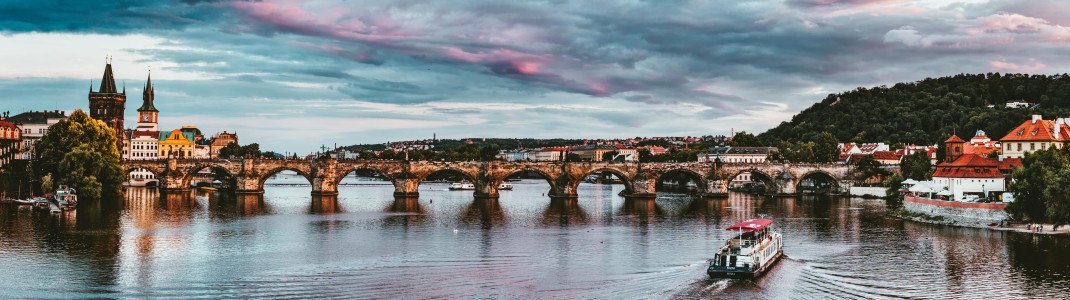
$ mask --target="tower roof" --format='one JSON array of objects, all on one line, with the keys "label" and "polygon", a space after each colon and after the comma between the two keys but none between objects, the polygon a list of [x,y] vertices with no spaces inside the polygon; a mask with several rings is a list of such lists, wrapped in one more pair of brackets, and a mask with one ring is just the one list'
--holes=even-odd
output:
[{"label": "tower roof", "polygon": [[965,141],[960,138],[956,135],[952,135],[949,139],[944,142],[947,143],[965,143]]},{"label": "tower roof", "polygon": [[146,84],[143,90],[143,105],[137,111],[144,111],[159,112],[154,106],[154,88],[151,81],[151,73],[150,73],[147,80]]},{"label": "tower roof", "polygon": [[105,71],[99,88],[97,93],[117,93],[116,85],[112,69],[111,63],[109,61],[106,65]]}]

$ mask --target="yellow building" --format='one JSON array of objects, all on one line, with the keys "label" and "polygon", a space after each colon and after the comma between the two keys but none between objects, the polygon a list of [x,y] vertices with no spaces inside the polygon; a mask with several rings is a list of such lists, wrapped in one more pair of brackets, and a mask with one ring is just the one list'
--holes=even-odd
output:
[{"label": "yellow building", "polygon": [[193,158],[193,154],[195,146],[193,139],[192,133],[185,133],[180,130],[174,130],[169,133],[161,133],[159,145],[159,158],[163,159],[170,158]]}]

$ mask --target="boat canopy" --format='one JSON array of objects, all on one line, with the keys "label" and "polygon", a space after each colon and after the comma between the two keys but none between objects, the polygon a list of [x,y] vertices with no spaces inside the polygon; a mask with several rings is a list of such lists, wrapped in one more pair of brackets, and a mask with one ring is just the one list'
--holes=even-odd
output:
[{"label": "boat canopy", "polygon": [[726,230],[735,231],[758,231],[773,224],[774,220],[764,219],[751,219],[736,224],[730,227],[726,228]]}]

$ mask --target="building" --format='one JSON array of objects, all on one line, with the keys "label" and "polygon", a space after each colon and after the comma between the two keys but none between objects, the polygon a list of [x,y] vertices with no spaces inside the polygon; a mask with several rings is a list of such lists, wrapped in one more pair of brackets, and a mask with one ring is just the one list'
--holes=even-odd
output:
[{"label": "building", "polygon": [[1032,151],[1043,150],[1051,147],[1060,148],[1070,140],[1070,126],[1068,126],[1068,119],[1061,118],[1053,120],[1043,120],[1041,115],[1033,115],[1031,119],[1026,121],[1005,135],[1000,141],[1002,145],[1002,158],[1024,158],[1025,154]]},{"label": "building", "polygon": [[128,131],[127,138],[129,142],[127,149],[124,150],[124,158],[130,160],[154,160],[160,158],[159,144],[160,140],[159,137],[160,133],[157,131],[148,131],[135,130],[131,131]]},{"label": "building", "polygon": [[534,161],[561,161],[565,159],[565,156],[569,149],[565,147],[545,147],[535,152],[534,157]]},{"label": "building", "polygon": [[66,120],[67,116],[65,112],[61,111],[31,111],[15,115],[5,120],[15,124],[18,128],[22,130],[22,143],[19,147],[18,153],[16,153],[14,159],[25,160],[31,159],[34,148],[34,144],[39,141],[48,130],[49,126],[60,122]]},{"label": "building", "polygon": [[945,141],[946,150],[945,161],[950,162],[963,155],[970,154],[974,154],[985,157],[996,155],[997,156],[1001,154],[1001,147],[999,141],[993,141],[987,136],[983,130],[977,130],[974,137],[968,142],[963,140],[956,135],[952,135],[949,139]]},{"label": "building", "polygon": [[1020,159],[1005,159],[1001,161],[997,159],[984,157],[976,154],[965,154],[952,161],[939,164],[933,174],[933,181],[936,186],[940,186],[947,190],[946,194],[951,200],[960,201],[968,200],[970,196],[997,198],[1006,190],[1007,177],[1011,169],[1022,166]]},{"label": "building", "polygon": [[769,155],[777,149],[773,147],[740,147],[724,146],[722,147],[712,147],[705,153],[699,154],[697,158],[697,162],[714,162],[719,161],[723,163],[767,163]]},{"label": "building", "polygon": [[238,143],[238,137],[236,133],[229,133],[225,131],[217,134],[212,138],[210,145],[210,158],[218,158],[220,150],[232,143]]},{"label": "building", "polygon": [[13,123],[7,120],[7,113],[5,113],[3,118],[0,118],[0,169],[2,169],[15,158],[18,153],[21,146],[22,138],[22,131]]},{"label": "building", "polygon": [[201,131],[194,125],[183,125],[180,130],[184,133],[189,134],[193,137],[193,143],[200,143],[204,141],[204,137]]},{"label": "building", "polygon": [[528,161],[534,159],[535,152],[521,149],[522,150],[514,150],[502,151],[495,157],[502,160],[511,161]]},{"label": "building", "polygon": [[161,133],[159,143],[159,158],[163,159],[170,158],[193,158],[195,146],[193,133],[188,132],[184,132],[181,130],[172,130],[171,132]]},{"label": "building", "polygon": [[638,155],[636,149],[627,147],[622,145],[582,145],[573,147],[570,152],[579,156],[580,159],[586,161],[602,161],[605,154],[616,152],[614,156],[621,155],[635,157]]},{"label": "building", "polygon": [[143,131],[159,131],[158,126],[158,111],[154,105],[154,87],[151,81],[151,74],[147,77],[147,81],[143,89],[143,102],[142,106],[138,108],[138,115],[137,128],[134,130]]},{"label": "building", "polygon": [[116,89],[116,85],[112,69],[111,61],[109,60],[106,65],[103,77],[100,84],[98,91],[94,92],[91,84],[88,96],[89,104],[89,114],[92,118],[103,121],[113,130],[117,139],[117,149],[124,149],[123,143],[125,102],[126,101],[125,86],[121,92]]}]

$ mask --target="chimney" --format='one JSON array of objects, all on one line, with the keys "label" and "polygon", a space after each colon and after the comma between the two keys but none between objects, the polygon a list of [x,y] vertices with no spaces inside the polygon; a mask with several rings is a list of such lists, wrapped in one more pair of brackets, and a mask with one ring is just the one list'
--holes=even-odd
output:
[{"label": "chimney", "polygon": [[1060,137],[1060,132],[1061,128],[1064,124],[1064,120],[1061,118],[1056,118],[1055,124],[1054,126],[1053,139],[1056,140],[1061,140]]},{"label": "chimney", "polygon": [[1037,122],[1038,121],[1042,119],[1042,116],[1040,115],[1032,115],[1032,124],[1036,124]]}]

